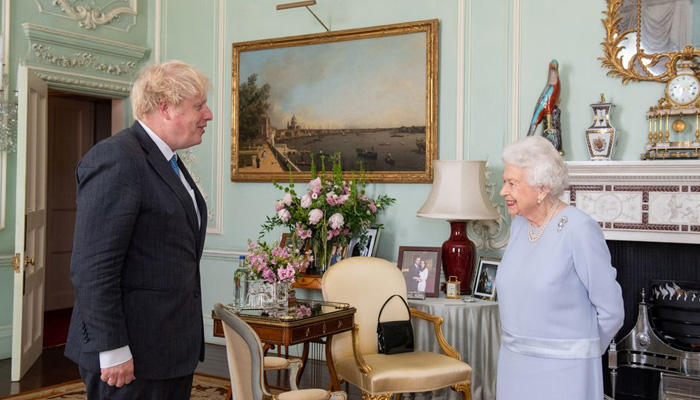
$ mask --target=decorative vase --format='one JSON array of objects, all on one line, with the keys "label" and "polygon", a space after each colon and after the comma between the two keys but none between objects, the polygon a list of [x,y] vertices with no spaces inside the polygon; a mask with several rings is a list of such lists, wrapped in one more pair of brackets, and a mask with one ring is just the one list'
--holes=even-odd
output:
[{"label": "decorative vase", "polygon": [[248,294],[246,304],[247,308],[263,308],[263,306],[266,302],[266,297],[268,297],[267,281],[260,279],[255,279],[248,282]]},{"label": "decorative vase", "polygon": [[586,130],[586,142],[590,160],[611,160],[617,139],[616,130],[610,123],[611,110],[615,106],[611,103],[605,101],[604,94],[601,93],[600,102],[591,104],[593,110],[594,116],[593,124]]},{"label": "decorative vase", "polygon": [[273,289],[275,294],[274,299],[276,311],[279,313],[285,314],[289,306],[289,294],[291,287],[291,283],[287,282],[276,282]]},{"label": "decorative vase", "polygon": [[262,279],[249,281],[249,296],[248,307],[262,309],[263,313],[274,316],[286,314],[289,306],[289,292],[291,288],[291,283],[277,281],[272,283]]}]

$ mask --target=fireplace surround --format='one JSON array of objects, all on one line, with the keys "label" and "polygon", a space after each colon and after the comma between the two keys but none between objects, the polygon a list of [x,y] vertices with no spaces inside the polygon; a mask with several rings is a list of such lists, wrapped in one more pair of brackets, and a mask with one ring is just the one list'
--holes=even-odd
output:
[{"label": "fireplace surround", "polygon": [[[633,328],[637,320],[641,288],[650,293],[652,280],[663,279],[700,282],[700,183],[700,160],[673,160],[669,161],[612,161],[568,162],[570,177],[570,189],[564,193],[563,200],[588,213],[599,223],[605,235],[611,253],[612,263],[618,270],[618,281],[622,288],[625,307],[625,323],[616,337],[618,342]],[[617,380],[617,399],[657,399],[659,386],[659,372],[640,369],[620,368]],[[606,393],[610,394],[610,384],[607,372],[607,355],[603,359],[606,382]]]}]

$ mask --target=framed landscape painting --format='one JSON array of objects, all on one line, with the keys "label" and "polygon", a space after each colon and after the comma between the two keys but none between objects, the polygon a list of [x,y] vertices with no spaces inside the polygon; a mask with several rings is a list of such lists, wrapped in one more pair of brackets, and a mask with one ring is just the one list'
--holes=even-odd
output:
[{"label": "framed landscape painting", "polygon": [[310,179],[312,167],[320,172],[322,163],[331,171],[330,155],[340,153],[343,171],[347,174],[362,170],[368,182],[432,183],[432,163],[437,157],[438,19],[274,39],[234,43],[232,51],[232,125],[231,180],[257,182],[288,181],[291,173],[295,182]]}]

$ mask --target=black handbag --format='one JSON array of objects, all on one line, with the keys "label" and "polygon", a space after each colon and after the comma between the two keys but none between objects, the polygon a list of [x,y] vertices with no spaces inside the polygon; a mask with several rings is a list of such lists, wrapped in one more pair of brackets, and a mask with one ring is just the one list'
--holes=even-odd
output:
[{"label": "black handbag", "polygon": [[[414,351],[414,340],[409,307],[404,298],[398,294],[394,294],[387,299],[381,309],[378,316],[377,330],[378,348],[378,352],[384,354],[396,354]],[[408,320],[403,320],[380,322],[382,312],[387,303],[394,297],[399,297],[405,305],[408,312]]]}]

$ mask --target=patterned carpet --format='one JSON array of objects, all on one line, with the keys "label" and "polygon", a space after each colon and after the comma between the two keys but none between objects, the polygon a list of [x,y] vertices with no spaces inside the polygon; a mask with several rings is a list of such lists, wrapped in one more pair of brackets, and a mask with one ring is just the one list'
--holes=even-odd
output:
[{"label": "patterned carpet", "polygon": [[[15,400],[38,400],[42,399],[63,400],[85,400],[85,391],[83,381],[74,381],[67,383],[11,396],[0,398],[0,400],[8,399]],[[191,399],[194,400],[225,400],[228,390],[230,384],[229,380],[199,374],[195,374]]]}]

